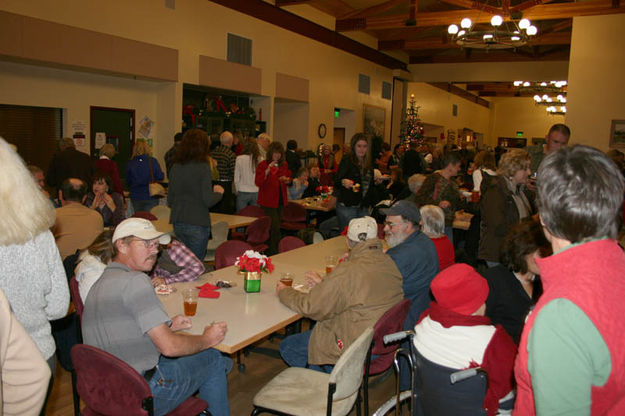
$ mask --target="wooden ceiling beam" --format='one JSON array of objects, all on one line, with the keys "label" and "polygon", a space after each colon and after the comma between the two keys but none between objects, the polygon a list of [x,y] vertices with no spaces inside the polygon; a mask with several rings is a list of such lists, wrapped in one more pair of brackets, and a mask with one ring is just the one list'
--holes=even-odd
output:
[{"label": "wooden ceiling beam", "polygon": [[[590,0],[581,2],[542,4],[529,8],[523,13],[524,17],[534,21],[571,18],[577,16],[584,16],[625,13],[625,7],[619,3],[618,7],[614,7],[613,0]],[[479,10],[459,10],[439,12],[422,12],[416,14],[416,27],[444,26],[454,23],[459,23],[463,17],[468,17],[476,24],[489,22],[492,16]],[[404,14],[401,15],[371,17],[351,19],[337,19],[336,24],[336,31],[397,29],[406,27],[405,23],[409,16]]]},{"label": "wooden ceiling beam", "polygon": [[451,83],[439,82],[435,82],[427,84],[443,90],[460,97],[466,100],[488,108],[490,107],[490,102],[479,97]]},{"label": "wooden ceiling beam", "polygon": [[445,3],[453,5],[467,9],[475,8],[476,4],[478,4],[474,1],[470,0],[441,0]]},{"label": "wooden ceiling beam", "polygon": [[383,3],[363,9],[355,10],[354,11],[338,17],[338,18],[342,19],[353,18],[360,18],[372,16],[378,14],[398,5],[406,2],[406,0],[390,0]]},{"label": "wooden ceiling beam", "polygon": [[275,3],[276,7],[281,7],[295,5],[309,3],[312,1],[310,0],[275,0]]},{"label": "wooden ceiling beam", "polygon": [[487,53],[479,53],[473,52],[468,60],[464,55],[443,55],[423,56],[419,57],[413,56],[410,57],[410,64],[439,63],[461,63],[484,62],[518,62],[537,61],[560,60],[569,60],[569,50],[564,50],[551,53],[536,58],[532,58],[522,55],[494,51]]}]

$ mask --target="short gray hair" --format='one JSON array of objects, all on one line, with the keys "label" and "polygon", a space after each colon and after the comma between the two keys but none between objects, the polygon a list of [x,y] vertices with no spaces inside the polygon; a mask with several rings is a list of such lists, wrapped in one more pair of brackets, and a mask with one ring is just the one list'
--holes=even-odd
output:
[{"label": "short gray hair", "polygon": [[220,137],[220,143],[223,145],[231,145],[233,141],[233,137],[232,133],[226,130],[226,131],[223,132]]},{"label": "short gray hair", "polygon": [[426,176],[422,174],[414,174],[408,178],[408,186],[411,193],[416,194],[418,190],[419,190],[426,178]]},{"label": "short gray hair", "polygon": [[423,226],[422,227],[422,231],[431,238],[437,238],[443,236],[445,233],[445,218],[444,211],[439,206],[431,205],[426,205],[420,208]]}]

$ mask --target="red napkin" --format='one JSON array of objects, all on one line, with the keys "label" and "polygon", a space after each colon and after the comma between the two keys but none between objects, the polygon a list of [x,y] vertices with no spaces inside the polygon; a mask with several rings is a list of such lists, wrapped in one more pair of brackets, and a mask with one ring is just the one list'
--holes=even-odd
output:
[{"label": "red napkin", "polygon": [[219,289],[218,287],[209,283],[205,283],[204,285],[195,288],[200,289],[199,296],[199,297],[206,298],[220,298],[220,293],[216,291]]}]

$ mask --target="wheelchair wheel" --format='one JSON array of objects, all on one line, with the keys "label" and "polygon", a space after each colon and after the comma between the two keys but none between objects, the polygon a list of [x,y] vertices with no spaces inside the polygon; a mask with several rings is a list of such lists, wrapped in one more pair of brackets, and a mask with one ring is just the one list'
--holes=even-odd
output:
[{"label": "wheelchair wheel", "polygon": [[408,416],[412,413],[409,404],[410,404],[411,392],[410,390],[405,390],[400,393],[399,400],[400,405],[398,410],[396,407],[397,405],[397,397],[394,395],[388,400],[384,403],[374,412],[373,416],[381,416],[402,415],[402,410],[404,415]]}]

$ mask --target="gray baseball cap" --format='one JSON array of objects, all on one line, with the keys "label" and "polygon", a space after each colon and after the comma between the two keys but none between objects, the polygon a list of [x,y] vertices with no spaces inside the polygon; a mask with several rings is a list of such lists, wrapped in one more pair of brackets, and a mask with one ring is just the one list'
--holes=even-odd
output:
[{"label": "gray baseball cap", "polygon": [[416,204],[413,202],[405,200],[400,200],[389,208],[379,210],[387,216],[394,216],[399,215],[403,217],[403,218],[416,224],[419,224],[421,217],[420,211]]}]

